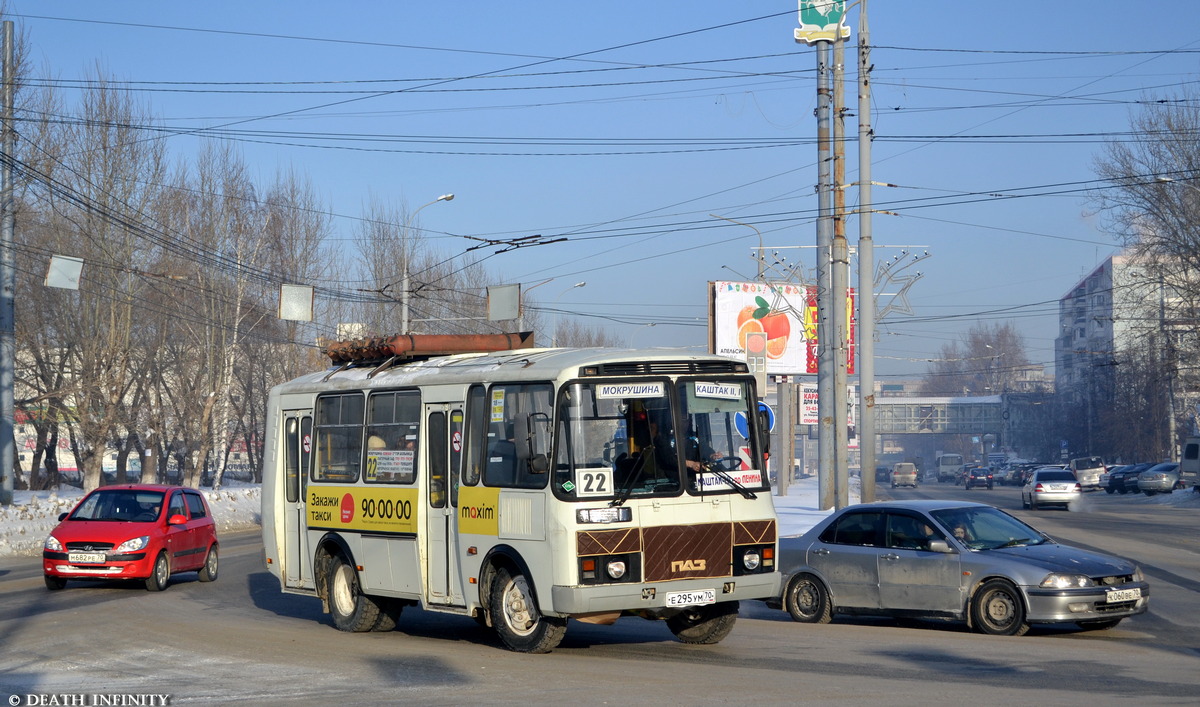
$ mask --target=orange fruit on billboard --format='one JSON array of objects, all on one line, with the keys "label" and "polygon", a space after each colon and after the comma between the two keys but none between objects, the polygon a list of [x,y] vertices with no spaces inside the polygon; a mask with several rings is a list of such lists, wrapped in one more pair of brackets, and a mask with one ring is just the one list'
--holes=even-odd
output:
[{"label": "orange fruit on billboard", "polygon": [[790,322],[786,313],[782,312],[776,312],[767,315],[761,319],[763,329],[768,335],[768,339],[777,339],[781,338],[786,340],[790,335]]},{"label": "orange fruit on billboard", "polygon": [[786,351],[788,340],[787,335],[786,336],[768,339],[766,349],[766,354],[769,359],[778,359],[782,357]]},{"label": "orange fruit on billboard", "polygon": [[750,332],[763,332],[764,330],[761,323],[757,320],[751,318],[741,324],[738,331],[738,339],[739,345],[742,349],[746,349],[746,335]]},{"label": "orange fruit on billboard", "polygon": [[739,329],[745,324],[745,322],[753,318],[753,314],[755,310],[755,306],[748,306],[739,311],[736,322]]}]

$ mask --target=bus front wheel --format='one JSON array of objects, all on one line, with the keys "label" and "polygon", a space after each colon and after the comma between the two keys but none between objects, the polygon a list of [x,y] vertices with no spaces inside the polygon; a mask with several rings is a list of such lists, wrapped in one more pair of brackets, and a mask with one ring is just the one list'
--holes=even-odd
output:
[{"label": "bus front wheel", "polygon": [[539,612],[527,579],[519,572],[511,572],[505,568],[498,568],[492,580],[490,602],[491,622],[503,643],[511,650],[526,653],[548,653],[561,642],[566,630],[566,619],[543,615]]},{"label": "bus front wheel", "polygon": [[328,599],[330,610],[335,626],[340,630],[350,632],[364,632],[372,630],[380,621],[380,609],[378,604],[370,597],[363,594],[356,569],[340,556],[331,559],[332,567],[328,587]]},{"label": "bus front wheel", "polygon": [[734,601],[689,608],[667,619],[668,627],[681,642],[693,644],[716,644],[726,637],[731,631],[737,618],[739,602]]}]

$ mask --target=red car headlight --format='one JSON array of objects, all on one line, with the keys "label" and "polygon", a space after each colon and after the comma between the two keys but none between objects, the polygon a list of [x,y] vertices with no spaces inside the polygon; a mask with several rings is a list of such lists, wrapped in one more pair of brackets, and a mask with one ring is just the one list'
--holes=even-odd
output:
[{"label": "red car headlight", "polygon": [[142,550],[149,544],[149,536],[142,536],[140,537],[131,539],[122,543],[113,550],[113,554],[120,554]]}]

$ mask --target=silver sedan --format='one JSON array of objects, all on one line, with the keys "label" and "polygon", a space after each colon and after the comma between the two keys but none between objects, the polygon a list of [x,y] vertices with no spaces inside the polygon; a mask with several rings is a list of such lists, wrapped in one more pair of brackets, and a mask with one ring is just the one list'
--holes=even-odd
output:
[{"label": "silver sedan", "polygon": [[1180,479],[1179,464],[1174,462],[1164,462],[1147,469],[1140,474],[1137,481],[1138,489],[1148,496],[1158,493],[1170,493],[1177,488],[1183,488]]},{"label": "silver sedan", "polygon": [[1033,472],[1022,489],[1021,496],[1023,507],[1035,510],[1048,505],[1060,505],[1066,509],[1081,498],[1082,489],[1074,473],[1070,469],[1042,468]]},{"label": "silver sedan", "polygon": [[785,579],[779,604],[798,622],[827,623],[835,613],[902,616],[964,620],[979,633],[1022,636],[1032,623],[1073,624],[1085,629],[1108,629],[1125,618],[1148,610],[1149,588],[1138,566],[1124,559],[1062,545],[1009,514],[988,505],[947,501],[915,501],[855,505],[839,510],[800,537],[780,539],[780,566]]}]

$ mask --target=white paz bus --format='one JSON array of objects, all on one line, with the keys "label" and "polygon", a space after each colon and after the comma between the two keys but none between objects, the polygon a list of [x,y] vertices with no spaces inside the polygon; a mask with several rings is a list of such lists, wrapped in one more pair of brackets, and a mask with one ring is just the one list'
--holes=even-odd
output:
[{"label": "white paz bus", "polygon": [[716,644],[730,632],[741,600],[777,598],[781,579],[775,563],[777,527],[764,461],[766,432],[758,415],[755,382],[743,362],[710,355],[601,349],[527,349],[528,335],[488,336],[407,336],[333,344],[326,350],[336,366],[277,386],[270,392],[265,441],[262,514],[266,563],[286,592],[318,596],[340,630],[391,631],[404,605],[472,617],[493,627],[507,647],[521,652],[547,652],[562,640],[568,619],[609,625],[625,614],[664,620],[683,642]]}]

